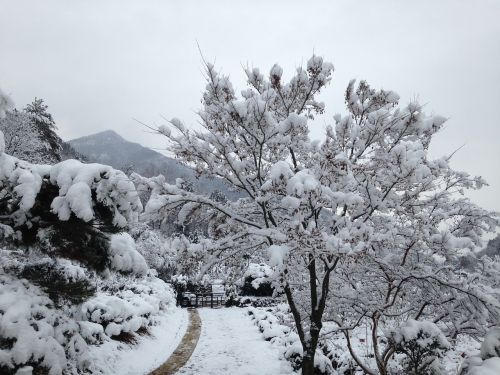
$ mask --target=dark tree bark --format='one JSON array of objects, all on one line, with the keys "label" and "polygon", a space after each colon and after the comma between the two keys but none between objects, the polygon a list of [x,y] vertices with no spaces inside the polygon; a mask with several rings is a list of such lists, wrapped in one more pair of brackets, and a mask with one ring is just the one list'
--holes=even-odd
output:
[{"label": "dark tree bark", "polygon": [[291,290],[289,286],[285,286],[285,294],[293,316],[297,328],[297,332],[303,348],[302,369],[302,375],[314,375],[315,371],[314,363],[315,355],[319,340],[323,317],[329,290],[330,280],[331,273],[337,265],[338,258],[331,267],[325,260],[325,271],[322,282],[320,286],[318,295],[318,281],[316,259],[311,256],[309,266],[308,265],[311,299],[309,318],[309,329],[308,334],[306,334],[301,314],[297,307]]}]

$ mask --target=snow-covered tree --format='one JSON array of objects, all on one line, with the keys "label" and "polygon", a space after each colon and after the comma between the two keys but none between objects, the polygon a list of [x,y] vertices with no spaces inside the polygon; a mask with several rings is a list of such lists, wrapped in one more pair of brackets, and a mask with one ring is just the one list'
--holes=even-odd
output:
[{"label": "snow-covered tree", "polygon": [[37,128],[41,139],[46,143],[46,158],[53,162],[57,162],[61,160],[62,142],[61,138],[56,133],[57,128],[51,114],[47,111],[48,107],[44,102],[43,99],[35,98],[32,103],[28,104],[24,109],[24,112],[27,113]]},{"label": "snow-covered tree", "polygon": [[[29,250],[33,248],[46,255],[53,260],[59,257],[75,260],[94,271],[102,271],[109,268],[122,272],[144,273],[147,269],[144,259],[128,242],[111,234],[117,233],[129,223],[136,221],[142,206],[133,185],[122,172],[103,165],[95,164],[83,164],[75,160],[67,160],[53,166],[29,164],[2,152],[0,156],[0,233],[17,247],[28,249],[24,254],[28,258],[32,255]],[[54,262],[43,262],[34,266],[24,267],[26,277],[32,280],[38,280],[37,284],[45,283],[46,290],[54,289],[55,293],[65,294],[59,284],[54,283],[58,280],[58,268]],[[68,296],[76,291],[69,289]]]},{"label": "snow-covered tree", "polygon": [[12,109],[13,107],[13,103],[9,96],[5,94],[1,89],[0,92],[0,119],[4,118],[6,114],[7,111]]},{"label": "snow-covered tree", "polygon": [[163,280],[170,281],[172,276],[176,273],[178,265],[175,246],[172,246],[172,239],[164,236],[161,231],[152,229],[151,226],[143,222],[135,224],[130,230],[130,234],[135,240],[137,250],[143,255],[149,267],[156,270],[158,272],[158,276]]},{"label": "snow-covered tree", "polygon": [[[0,121],[4,119],[6,116],[8,110],[12,109],[13,105],[13,103],[9,96],[5,95],[0,89]],[[5,137],[2,131],[0,129],[0,156],[5,150],[6,146],[5,141]]]},{"label": "snow-covered tree", "polygon": [[[324,141],[316,142],[309,140],[308,121],[324,111],[324,105],[315,98],[330,81],[334,66],[313,55],[304,70],[301,66],[287,83],[282,79],[282,67],[274,64],[267,79],[256,69],[246,71],[249,87],[238,97],[228,78],[218,73],[212,64],[206,63],[207,86],[202,99],[203,107],[199,114],[203,130],[188,129],[179,119],[173,119],[168,126],[159,127],[158,131],[169,139],[169,149],[183,162],[193,167],[199,174],[219,177],[246,196],[235,202],[222,202],[157,179],[149,185],[152,192],[146,207],[146,214],[158,217],[178,208],[178,223],[188,222],[200,212],[208,212],[210,241],[203,243],[205,269],[220,262],[242,262],[245,254],[253,254],[257,258],[266,256],[275,270],[274,282],[277,290],[285,294],[295,321],[303,352],[302,374],[313,374],[315,355],[325,312],[348,297],[359,297],[360,303],[378,298],[378,291],[365,287],[359,292],[354,285],[346,287],[347,296],[336,293],[346,284],[345,272],[364,272],[382,262],[380,273],[388,266],[396,273],[406,273],[396,282],[389,281],[389,304],[399,301],[398,283],[413,285],[423,298],[423,287],[442,289],[450,293],[462,291],[454,284],[442,284],[461,250],[470,249],[479,242],[483,232],[493,230],[498,221],[491,214],[459,195],[465,189],[482,187],[484,180],[451,169],[448,156],[432,161],[428,156],[428,147],[433,136],[446,120],[439,116],[426,116],[418,103],[413,102],[402,108],[398,107],[399,96],[392,91],[371,89],[364,80],[357,85],[352,80],[346,91],[347,115],[335,115],[335,125],[327,127]],[[495,309],[487,298],[479,298],[479,309],[486,315]]]},{"label": "snow-covered tree", "polygon": [[408,320],[404,325],[392,330],[388,334],[389,344],[395,353],[403,354],[404,358],[402,362],[404,373],[410,375],[437,375],[443,372],[438,359],[443,357],[445,353],[451,346],[440,330],[433,322]]},{"label": "snow-covered tree", "polygon": [[0,129],[4,134],[6,146],[6,151],[8,154],[33,163],[40,163],[53,164],[61,160],[62,141],[55,131],[56,127],[51,114],[47,112],[47,108],[42,99],[36,99],[24,109],[20,111],[16,110],[8,111],[3,119],[0,120]]},{"label": "snow-covered tree", "polygon": [[13,111],[7,112],[5,118],[0,121],[0,130],[4,133],[6,152],[11,155],[21,159],[36,163],[44,163],[45,159],[43,155],[46,148],[45,146],[38,136],[38,131],[36,126],[28,114],[22,111],[15,110]]}]

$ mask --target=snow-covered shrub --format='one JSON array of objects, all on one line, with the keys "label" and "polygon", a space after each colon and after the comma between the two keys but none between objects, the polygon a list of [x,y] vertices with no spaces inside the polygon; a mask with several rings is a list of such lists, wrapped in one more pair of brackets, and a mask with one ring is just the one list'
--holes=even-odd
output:
[{"label": "snow-covered shrub", "polygon": [[[85,371],[100,373],[99,369],[92,366],[92,359],[88,353],[88,345],[95,345],[114,338],[124,332],[132,334],[142,328],[156,324],[156,318],[161,312],[172,308],[175,304],[173,292],[169,285],[150,274],[137,279],[113,273],[106,278],[96,278],[99,283],[94,297],[88,298],[81,304],[68,303],[58,306],[42,289],[25,279],[21,279],[12,271],[24,267],[20,251],[11,252],[2,250],[0,260],[0,374],[13,374],[19,369],[29,366],[40,371],[44,369],[50,374],[74,374]],[[76,267],[63,264],[67,277],[81,277],[81,270]]]},{"label": "snow-covered shrub", "polygon": [[323,354],[328,360],[338,375],[354,375],[359,368],[355,362],[352,358],[349,352],[346,348],[342,346],[342,342],[337,337],[334,339],[322,339],[318,345],[321,350]]},{"label": "snow-covered shrub", "polygon": [[450,348],[450,344],[436,324],[426,321],[409,320],[396,329],[390,330],[387,334],[390,347],[398,354],[404,354],[402,365],[406,374],[417,375],[435,375],[442,374],[443,370],[439,361]]},{"label": "snow-covered shrub", "polygon": [[79,328],[77,322],[61,310],[56,309],[51,299],[46,296],[42,291],[32,284],[26,281],[10,275],[4,275],[0,273],[0,374],[14,374],[17,370],[28,366],[39,369],[44,368],[51,375],[61,374],[64,370],[69,373],[76,372],[77,368],[81,370],[89,369],[91,364],[87,354],[87,345],[78,332]]},{"label": "snow-covered shrub", "polygon": [[[293,369],[297,371],[302,368],[303,348],[298,335],[293,328],[293,321],[290,315],[289,307],[285,304],[280,304],[270,308],[259,308],[249,307],[248,312],[251,318],[262,333],[264,339],[271,342],[272,345],[279,347],[282,352],[283,357],[289,362]],[[317,349],[314,361],[315,374],[322,375],[331,375],[335,374],[331,361],[322,351]]]},{"label": "snow-covered shrub", "polygon": [[495,375],[500,374],[500,327],[492,327],[487,333],[481,345],[480,354],[476,356],[472,356],[466,359],[462,365],[460,372],[460,375]]},{"label": "snow-covered shrub", "polygon": [[80,303],[91,297],[95,293],[96,289],[92,282],[95,275],[72,261],[58,258],[54,259],[48,257],[44,257],[39,260],[25,264],[19,275],[37,285],[48,294],[49,298],[57,304],[63,304],[65,299],[72,303]]},{"label": "snow-covered shrub", "polygon": [[108,250],[109,240],[107,233],[116,232],[125,227],[127,223],[136,221],[142,208],[134,186],[123,173],[108,166],[96,164],[83,164],[75,160],[67,160],[52,166],[31,164],[5,154],[0,154],[0,193],[2,197],[0,204],[0,211],[3,226],[8,226],[17,233],[14,239],[18,245],[35,245],[42,251],[48,254],[74,259],[94,269],[102,270],[110,265]]},{"label": "snow-covered shrub", "polygon": [[162,310],[175,306],[175,300],[172,288],[161,280],[151,275],[140,279],[130,280],[122,276],[116,275],[106,280],[101,289],[101,293],[83,303],[79,309],[82,320],[98,324],[102,326],[106,335],[110,337],[119,335],[123,332],[136,332],[142,327],[146,327],[154,323],[154,317]]},{"label": "snow-covered shrub", "polygon": [[273,295],[273,290],[271,281],[270,277],[272,276],[274,272],[269,265],[262,263],[250,263],[248,267],[243,276],[243,285],[241,289],[241,296],[247,296],[270,297]]},{"label": "snow-covered shrub", "polygon": [[279,303],[279,299],[271,297],[259,297],[247,296],[229,295],[226,301],[226,306],[249,307],[249,306],[254,307],[270,307],[275,306]]}]

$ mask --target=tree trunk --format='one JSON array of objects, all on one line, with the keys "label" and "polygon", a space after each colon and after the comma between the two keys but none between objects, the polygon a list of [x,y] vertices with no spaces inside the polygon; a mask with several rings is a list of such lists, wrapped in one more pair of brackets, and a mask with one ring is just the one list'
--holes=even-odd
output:
[{"label": "tree trunk", "polygon": [[314,375],[315,371],[314,367],[314,363],[315,355],[318,344],[320,331],[322,326],[321,317],[315,316],[317,317],[311,319],[310,336],[310,341],[304,344],[303,345],[303,354],[302,371],[302,375]]},{"label": "tree trunk", "polygon": [[302,375],[314,375],[315,370],[314,367],[314,353],[307,354],[307,355],[304,353],[302,365]]},{"label": "tree trunk", "polygon": [[303,324],[301,315],[295,303],[291,289],[289,285],[285,285],[284,289],[286,297],[296,325],[298,335],[302,344],[303,349],[302,368],[302,375],[314,375],[315,370],[314,363],[316,349],[318,345],[319,337],[322,326],[322,320],[329,289],[330,274],[337,264],[338,258],[335,262],[334,265],[327,269],[324,275],[321,287],[321,294],[318,299],[318,291],[316,267],[316,261],[312,256],[308,267],[310,278],[311,308],[310,318],[309,335],[306,335]]}]

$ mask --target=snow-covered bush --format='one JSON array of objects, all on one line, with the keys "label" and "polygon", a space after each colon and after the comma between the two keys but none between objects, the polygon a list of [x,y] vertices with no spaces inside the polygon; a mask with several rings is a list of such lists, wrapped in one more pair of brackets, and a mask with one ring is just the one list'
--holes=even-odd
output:
[{"label": "snow-covered bush", "polygon": [[175,306],[175,300],[172,288],[166,283],[152,275],[137,279],[130,279],[117,275],[104,280],[100,288],[101,293],[83,303],[79,309],[82,320],[87,321],[101,325],[106,335],[110,337],[119,335],[123,332],[136,332],[142,327],[146,327],[154,323],[154,317],[162,311]]},{"label": "snow-covered bush", "polygon": [[80,303],[91,297],[95,293],[96,289],[92,282],[96,274],[92,272],[72,261],[60,258],[52,258],[44,256],[39,259],[28,260],[23,266],[18,275],[29,280],[44,290],[54,303],[60,305],[66,302],[75,303]]},{"label": "snow-covered bush", "polygon": [[3,153],[0,157],[0,187],[3,198],[9,204],[4,204],[3,208],[9,216],[11,226],[18,228],[22,226],[38,228],[41,224],[37,222],[40,215],[56,215],[52,220],[68,221],[72,218],[80,219],[83,223],[89,223],[93,221],[102,226],[106,225],[119,227],[125,227],[128,221],[135,222],[142,207],[134,186],[124,173],[108,166],[97,164],[84,164],[75,160],[66,160],[52,166],[31,164],[20,160]]},{"label": "snow-covered bush", "polygon": [[18,370],[27,366],[40,369],[45,368],[50,375],[62,374],[63,370],[73,373],[78,369],[84,370],[89,369],[91,364],[86,352],[87,352],[85,340],[78,333],[79,328],[77,322],[67,315],[65,311],[57,309],[52,300],[37,287],[24,279],[20,279],[15,276],[0,272],[0,343],[0,373],[5,374],[13,374]]},{"label": "snow-covered bush", "polygon": [[460,372],[460,375],[495,375],[500,374],[500,327],[492,327],[487,333],[481,345],[480,354],[476,356],[472,356],[466,359],[462,365]]},{"label": "snow-covered bush", "polygon": [[2,153],[0,157],[0,194],[2,198],[0,205],[1,224],[4,232],[9,226],[12,240],[18,245],[35,246],[45,253],[74,259],[84,263],[93,269],[102,270],[110,265],[110,260],[108,255],[109,239],[106,233],[117,232],[126,226],[128,222],[135,222],[142,207],[133,185],[122,172],[107,166],[96,164],[83,164],[75,160],[67,160],[52,166],[31,164]]},{"label": "snow-covered bush", "polygon": [[248,267],[243,276],[243,285],[241,288],[241,295],[244,296],[271,297],[273,294],[272,282],[271,277],[274,273],[270,266],[264,263],[250,263]]},{"label": "snow-covered bush", "polygon": [[[294,370],[299,370],[302,368],[303,350],[299,337],[293,328],[293,319],[290,315],[289,307],[285,304],[280,304],[270,308],[261,308],[249,307],[248,312],[251,318],[262,333],[264,339],[271,342],[272,345],[279,347],[283,356],[291,365]],[[315,374],[322,375],[331,375],[335,374],[331,361],[319,348],[316,353],[314,365],[315,369]]]},{"label": "snow-covered bush", "polygon": [[245,296],[233,295],[229,294],[226,303],[227,307],[231,306],[244,307],[272,307],[277,305],[281,300],[271,297],[261,297]]},{"label": "snow-covered bush", "polygon": [[[131,334],[156,323],[156,318],[161,312],[171,308],[176,304],[172,289],[160,279],[150,275],[139,278],[131,278],[123,275],[113,274],[106,278],[95,278],[94,282],[99,283],[92,297],[88,298],[82,303],[56,303],[44,290],[25,279],[18,277],[14,270],[24,267],[24,260],[20,251],[8,251],[2,250],[0,259],[0,374],[14,374],[17,370],[29,367],[55,375],[81,373],[85,371],[92,373],[100,373],[100,369],[93,366],[93,361],[88,352],[88,345],[95,345],[115,338],[124,332]],[[79,279],[84,271],[77,266],[65,264],[65,260],[57,259],[66,270],[67,277]]]},{"label": "snow-covered bush", "polygon": [[406,374],[417,375],[438,375],[443,373],[442,367],[439,361],[450,347],[450,344],[439,328],[433,322],[423,321],[409,320],[396,329],[390,330],[387,334],[389,345],[395,353],[404,354],[402,362],[402,366]]}]

